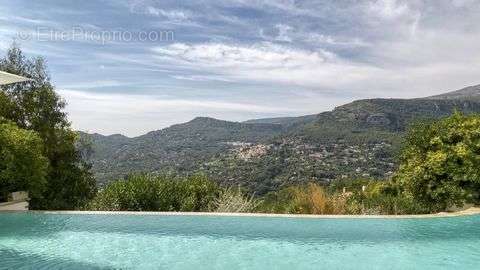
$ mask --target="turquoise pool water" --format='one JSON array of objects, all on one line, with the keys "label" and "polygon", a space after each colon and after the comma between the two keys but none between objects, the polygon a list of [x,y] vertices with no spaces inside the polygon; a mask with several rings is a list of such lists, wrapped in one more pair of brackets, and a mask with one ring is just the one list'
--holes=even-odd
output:
[{"label": "turquoise pool water", "polygon": [[168,216],[128,215],[69,215],[29,213],[0,214],[0,269],[228,269],[403,269],[480,269],[480,216],[422,219],[320,219],[261,217]]}]

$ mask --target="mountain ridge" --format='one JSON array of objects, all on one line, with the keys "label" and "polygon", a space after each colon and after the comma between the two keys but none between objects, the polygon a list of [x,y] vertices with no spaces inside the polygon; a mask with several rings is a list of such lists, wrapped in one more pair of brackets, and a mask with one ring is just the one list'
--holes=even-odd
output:
[{"label": "mountain ridge", "polygon": [[[128,138],[137,138],[152,132],[155,132],[175,126],[191,123],[210,121],[221,121],[234,123],[255,124],[276,124],[284,126],[289,126],[293,124],[304,123],[314,121],[318,116],[324,112],[319,112],[321,113],[298,116],[277,117],[265,118],[251,119],[239,122],[224,120],[206,116],[198,116],[189,121],[172,125],[161,129],[151,131],[141,135],[130,137],[120,134],[105,135],[98,133],[90,133],[82,131],[84,133],[92,135],[98,135],[106,137],[121,136]],[[333,111],[338,108],[347,107],[352,104],[360,102],[379,100],[390,101],[397,101],[401,102],[403,101],[426,100],[463,100],[471,98],[480,99],[480,84],[476,85],[468,86],[458,90],[446,92],[441,94],[418,98],[403,99],[397,98],[378,98],[360,99],[335,107]],[[330,113],[331,111],[325,111]]]},{"label": "mountain ridge", "polygon": [[455,91],[451,91],[446,93],[441,94],[427,97],[424,99],[464,99],[471,98],[480,99],[480,84],[476,85],[474,85],[465,87],[461,89]]},{"label": "mountain ridge", "polygon": [[[308,181],[332,181],[339,178],[348,177],[356,178],[361,177],[387,178],[395,168],[395,153],[398,149],[403,133],[411,122],[421,119],[434,119],[450,115],[455,109],[467,113],[480,113],[480,100],[475,98],[480,91],[478,85],[432,97],[409,99],[366,99],[358,100],[336,107],[334,110],[306,116],[256,119],[239,122],[226,121],[208,117],[196,117],[190,121],[147,133],[137,137],[130,138],[120,135],[103,136],[98,134],[91,135],[86,133],[80,134],[92,141],[95,153],[92,159],[94,173],[99,183],[105,183],[134,172],[169,173],[189,174],[203,172],[219,183],[227,185],[242,185],[259,194],[274,190],[284,185]],[[470,100],[467,95],[473,95]]]}]

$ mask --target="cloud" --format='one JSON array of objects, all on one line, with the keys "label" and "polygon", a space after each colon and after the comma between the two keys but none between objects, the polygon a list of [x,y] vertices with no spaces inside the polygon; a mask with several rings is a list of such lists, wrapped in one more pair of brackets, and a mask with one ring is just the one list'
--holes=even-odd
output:
[{"label": "cloud", "polygon": [[189,44],[181,43],[176,43],[162,47],[156,47],[152,48],[152,52],[156,53],[156,58],[168,61],[172,61],[189,65],[194,64],[202,67],[207,66],[224,69],[225,68],[252,68],[259,69],[282,68],[292,68],[302,66],[306,64],[312,65],[325,62],[330,59],[334,59],[336,56],[326,51],[303,51],[269,43],[246,45],[234,45],[218,43]]},{"label": "cloud", "polygon": [[322,43],[345,48],[357,48],[362,50],[359,59],[343,56],[328,50],[279,44],[268,42],[244,44],[236,43],[177,43],[166,46],[158,46],[151,49],[156,60],[193,71],[209,72],[225,79],[253,83],[258,82],[301,87],[320,91],[335,90],[342,92],[346,90],[369,97],[385,96],[396,97],[418,97],[449,89],[455,89],[471,84],[478,83],[480,53],[476,45],[480,40],[480,28],[471,26],[469,32],[461,31],[457,28],[449,29],[439,29],[426,19],[422,24],[418,12],[391,1],[385,1],[381,6],[388,10],[390,16],[406,16],[413,19],[412,14],[417,14],[415,21],[406,20],[401,28],[409,30],[405,32],[406,37],[400,40],[396,38],[377,40],[367,43],[359,39],[343,39],[320,34],[311,34],[307,39],[312,42]]},{"label": "cloud", "polygon": [[311,34],[306,34],[306,36],[305,40],[312,43],[323,44],[340,47],[353,47],[351,48],[360,47],[367,47],[373,45],[357,37],[350,37],[346,38],[342,37],[334,37],[330,35],[319,34],[317,33],[309,33]]},{"label": "cloud", "polygon": [[276,38],[277,41],[292,42],[292,38],[289,35],[290,31],[294,30],[293,29],[293,28],[287,25],[283,24],[278,24],[275,26],[278,30],[278,34]]},{"label": "cloud", "polygon": [[85,89],[100,88],[111,87],[120,86],[124,86],[128,84],[115,80],[97,80],[95,81],[85,82],[74,84],[70,84],[62,85],[62,88],[73,89]]},{"label": "cloud", "polygon": [[20,16],[12,15],[8,15],[4,16],[0,16],[0,20],[2,21],[13,22],[21,24],[34,25],[48,26],[52,27],[57,26],[59,25],[55,22],[50,20],[37,19]]},{"label": "cloud", "polygon": [[107,106],[102,106],[99,110],[103,108],[107,110],[113,106],[121,106],[124,108],[123,113],[139,113],[149,111],[161,111],[165,110],[184,111],[195,111],[199,108],[210,110],[226,110],[243,112],[262,112],[266,113],[280,111],[297,111],[293,109],[265,106],[261,106],[253,104],[208,100],[186,99],[165,99],[161,97],[156,97],[141,95],[104,94],[70,90],[58,90],[59,93],[68,100],[70,99],[81,100],[91,102],[97,102],[105,104]]},{"label": "cloud", "polygon": [[220,76],[210,75],[169,75],[173,78],[178,80],[197,81],[216,81],[229,82],[233,82],[233,80]]},{"label": "cloud", "polygon": [[329,1],[303,1],[303,2],[292,0],[234,0],[232,1],[219,1],[227,4],[225,5],[232,5],[232,3],[243,6],[247,6],[247,7],[265,10],[272,10],[272,9],[280,11],[294,15],[304,16],[305,15],[316,17],[322,16],[322,13],[318,12],[321,6],[328,6],[330,5]]},{"label": "cloud", "polygon": [[134,14],[143,14],[156,17],[163,19],[161,22],[164,23],[166,22],[171,23],[190,23],[193,15],[189,10],[181,9],[173,7],[163,7],[166,5],[159,5],[159,3],[154,1],[140,1],[137,0],[133,1],[128,1],[122,4],[127,6],[130,12]]},{"label": "cloud", "polygon": [[152,48],[158,59],[169,62],[173,65],[182,65],[187,68],[206,70],[228,79],[251,81],[261,81],[313,88],[325,87],[336,88],[352,85],[368,78],[376,73],[382,73],[381,69],[372,66],[349,62],[339,58],[335,54],[322,50],[302,50],[269,43],[256,44],[247,46],[214,43],[196,44],[191,45],[182,43],[178,43],[167,46]]},{"label": "cloud", "polygon": [[376,0],[378,1],[369,2],[367,6],[368,6],[368,12],[371,14],[375,14],[383,18],[392,20],[405,15],[411,12],[409,7],[406,2],[400,3],[400,1],[394,0]]},{"label": "cloud", "polygon": [[174,21],[182,21],[187,20],[190,16],[188,15],[186,11],[178,10],[167,10],[156,8],[152,6],[147,6],[146,9],[146,13],[150,15],[161,16]]}]

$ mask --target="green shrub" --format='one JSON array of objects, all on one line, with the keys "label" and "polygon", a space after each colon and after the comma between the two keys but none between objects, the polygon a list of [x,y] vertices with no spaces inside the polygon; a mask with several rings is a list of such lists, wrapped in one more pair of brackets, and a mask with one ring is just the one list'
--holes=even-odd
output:
[{"label": "green shrub", "polygon": [[200,175],[195,176],[191,176],[179,182],[179,194],[181,198],[180,211],[194,212],[199,211],[207,211],[210,209],[213,202],[219,195],[220,189],[218,185],[204,176]]},{"label": "green shrub", "polygon": [[294,197],[293,188],[291,187],[287,187],[276,191],[267,193],[262,199],[258,206],[254,209],[258,212],[267,213],[292,213],[294,205],[292,203]]},{"label": "green shrub", "polygon": [[[350,187],[348,190],[350,191],[345,212],[349,214],[369,214],[386,215],[409,214],[427,213],[429,211],[411,197],[401,192],[401,187],[391,181],[386,180],[382,181],[370,180],[371,181],[359,180],[350,181],[355,188]],[[362,192],[362,186],[365,186],[365,190]],[[356,185],[361,184],[360,187]]]},{"label": "green shrub", "polygon": [[395,178],[407,195],[412,197],[420,204],[432,211],[442,211],[453,205],[461,206],[466,202],[478,202],[480,187],[480,115],[465,116],[456,112],[454,115],[436,122],[418,124],[412,127],[407,135],[401,157],[401,164]]},{"label": "green shrub", "polygon": [[94,199],[89,204],[87,209],[92,210],[121,211],[208,211],[217,197],[220,191],[218,185],[203,176],[193,176],[186,178],[171,178],[163,176],[141,175],[131,175],[127,179],[117,181],[110,184],[100,191]]},{"label": "green shrub", "polygon": [[45,189],[48,161],[42,153],[43,144],[37,133],[33,131],[28,131],[20,128],[11,122],[0,117],[0,200],[5,200],[8,193],[21,190],[28,191],[31,198],[38,199],[42,197]]}]

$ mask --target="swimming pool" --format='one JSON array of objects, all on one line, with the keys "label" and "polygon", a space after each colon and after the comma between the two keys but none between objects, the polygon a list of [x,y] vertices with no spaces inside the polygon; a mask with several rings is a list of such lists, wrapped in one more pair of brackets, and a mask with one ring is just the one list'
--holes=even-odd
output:
[{"label": "swimming pool", "polygon": [[480,215],[458,217],[415,219],[321,219],[270,217],[181,216],[143,215],[79,215],[32,213],[0,213],[0,269],[229,269],[442,269],[480,269]]}]

